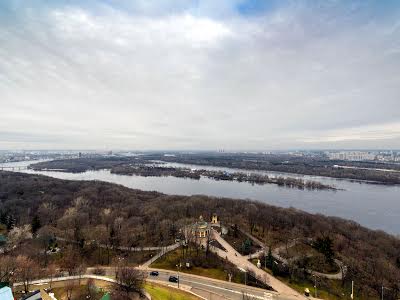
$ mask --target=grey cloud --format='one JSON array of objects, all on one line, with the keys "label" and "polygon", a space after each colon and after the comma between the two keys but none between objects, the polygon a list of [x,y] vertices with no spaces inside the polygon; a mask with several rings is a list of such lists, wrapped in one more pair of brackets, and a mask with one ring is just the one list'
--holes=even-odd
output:
[{"label": "grey cloud", "polygon": [[[398,10],[391,11],[389,19],[373,15],[370,8],[362,5],[351,7],[334,4],[324,7],[309,4],[289,5],[253,17],[238,15],[227,2],[221,2],[218,7],[220,18],[208,13],[215,4],[211,1],[192,9],[179,0],[169,7],[166,1],[160,3],[159,9],[139,1],[135,7],[128,7],[129,3],[98,5],[93,0],[90,5],[50,5],[22,10],[13,24],[8,21],[0,26],[0,105],[2,112],[0,127],[3,137],[0,147],[33,148],[40,142],[41,147],[55,148],[198,149],[257,149],[334,147],[343,146],[356,148],[376,147],[384,142],[388,147],[398,147],[400,139],[397,129],[400,124],[400,76],[399,31],[394,15],[400,15]],[[372,134],[378,127],[379,135]]]}]

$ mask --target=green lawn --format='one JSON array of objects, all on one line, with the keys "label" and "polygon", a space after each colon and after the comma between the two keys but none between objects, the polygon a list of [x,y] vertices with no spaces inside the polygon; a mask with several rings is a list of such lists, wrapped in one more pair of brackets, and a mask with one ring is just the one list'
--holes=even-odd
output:
[{"label": "green lawn", "polygon": [[[318,298],[323,299],[335,300],[344,299],[350,299],[350,290],[344,290],[338,280],[325,280],[329,286],[331,291],[335,291],[335,293],[330,292],[326,289],[322,288],[317,284],[317,288]],[[310,291],[312,296],[314,296],[314,287],[312,282],[306,281],[301,282],[297,281],[292,281],[287,278],[277,277],[282,281],[296,290],[300,293],[304,293],[305,288],[308,288]],[[339,296],[334,294],[343,294],[347,294],[347,296]],[[360,299],[355,297],[354,299]]]},{"label": "green lawn", "polygon": [[[224,239],[237,251],[241,254],[243,255],[247,255],[251,253],[254,253],[261,249],[259,245],[255,243],[244,234],[240,231],[238,231],[236,237],[232,234],[228,234],[223,236]],[[249,241],[248,247],[246,252],[243,247],[246,241]]]},{"label": "green lawn", "polygon": [[[88,288],[85,284],[80,286],[74,286],[72,289],[72,299],[86,299],[86,298],[90,293],[91,299],[95,300],[99,300],[105,293],[105,292],[98,288],[97,288],[89,293]],[[52,291],[57,299],[60,300],[66,300],[68,299],[67,292],[67,288],[65,287],[60,287],[56,288],[53,288]]]},{"label": "green lawn", "polygon": [[166,300],[170,299],[177,300],[198,300],[199,298],[189,293],[178,290],[177,289],[151,283],[147,283],[145,286],[145,290],[150,294],[153,300]]},{"label": "green lawn", "polygon": [[[208,264],[204,263],[203,265],[197,266],[192,264],[190,268],[186,268],[182,262],[181,272],[222,280],[227,280],[227,276],[228,270],[234,274],[232,281],[239,283],[243,283],[243,276],[237,271],[235,267],[228,262],[221,259],[213,253],[209,253],[208,259],[203,251],[199,251],[199,257],[196,257],[197,260],[207,260],[212,261]],[[150,267],[177,271],[176,265],[183,261],[181,248],[179,248],[174,251],[170,252],[167,256],[163,256],[153,263],[152,263]],[[186,258],[193,256],[193,260],[197,254],[194,252],[190,254],[186,254]]]},{"label": "green lawn", "polygon": [[[112,265],[113,261],[117,258],[123,258],[126,265],[130,266],[134,266],[139,265],[147,261],[152,257],[158,253],[158,251],[124,251],[113,249],[109,249],[99,248],[93,245],[85,245],[81,251],[82,259],[88,267],[93,267],[99,265]],[[68,249],[71,244],[67,242],[62,241],[58,241],[58,245],[61,249],[60,253],[53,254],[48,257],[49,261],[56,264],[59,264],[64,254]]]},{"label": "green lawn", "polygon": [[[296,281],[290,280],[288,277],[277,276],[277,278],[303,295],[305,288],[308,288],[314,297],[314,286],[313,282],[309,281],[310,280]],[[343,299],[343,297],[339,297],[331,293],[327,290],[320,287],[317,283],[317,288],[318,298],[325,299],[334,300],[339,299]],[[335,291],[340,294],[346,292],[343,289],[339,280],[330,280],[326,279],[325,281],[327,285],[329,285],[330,289]],[[272,275],[272,271],[268,268],[261,267],[263,270]],[[257,265],[257,259],[252,259],[251,262],[255,265]]]}]

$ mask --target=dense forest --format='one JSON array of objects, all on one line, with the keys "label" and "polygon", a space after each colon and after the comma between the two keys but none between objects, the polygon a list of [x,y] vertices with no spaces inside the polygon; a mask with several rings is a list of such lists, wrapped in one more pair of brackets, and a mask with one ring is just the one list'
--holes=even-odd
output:
[{"label": "dense forest", "polygon": [[[286,209],[252,201],[202,196],[176,196],[130,189],[118,185],[95,181],[66,181],[43,176],[0,171],[0,220],[9,239],[9,243],[20,244],[23,230],[27,225],[34,236],[45,236],[48,232],[80,244],[94,240],[111,246],[158,246],[171,244],[184,226],[190,224],[201,215],[208,219],[212,213],[217,213],[226,225],[238,227],[254,234],[268,244],[288,244],[291,240],[300,238],[316,241],[316,245],[325,240],[332,241],[331,257],[338,258],[347,266],[344,278],[339,283],[346,287],[354,280],[357,294],[362,299],[378,299],[383,284],[387,289],[387,299],[397,299],[399,294],[400,272],[400,239],[385,233],[367,229],[354,222],[332,217],[308,213],[294,209]],[[31,260],[37,260],[41,266],[47,266],[42,256],[27,251],[29,247],[22,247]],[[74,260],[80,254],[74,250]],[[289,270],[290,274],[297,275]]]},{"label": "dense forest", "polygon": [[119,157],[121,156],[113,157],[95,156],[93,157],[89,157],[70,159],[59,159],[35,163],[29,166],[32,170],[44,170],[48,169],[55,170],[62,170],[67,172],[76,173],[84,172],[89,170],[93,170],[110,169],[128,165],[144,164],[148,162],[137,156],[133,157]]}]

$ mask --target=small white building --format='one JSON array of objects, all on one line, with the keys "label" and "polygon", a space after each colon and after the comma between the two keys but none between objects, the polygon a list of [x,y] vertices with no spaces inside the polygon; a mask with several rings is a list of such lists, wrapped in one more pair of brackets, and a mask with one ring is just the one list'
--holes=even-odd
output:
[{"label": "small white building", "polygon": [[219,219],[216,213],[215,212],[212,216],[211,220],[211,224],[214,225],[218,225],[220,224]]},{"label": "small white building", "polygon": [[209,223],[205,221],[204,220],[202,216],[200,216],[198,221],[192,225],[191,234],[196,238],[201,238],[199,239],[206,238],[209,236],[211,228]]}]

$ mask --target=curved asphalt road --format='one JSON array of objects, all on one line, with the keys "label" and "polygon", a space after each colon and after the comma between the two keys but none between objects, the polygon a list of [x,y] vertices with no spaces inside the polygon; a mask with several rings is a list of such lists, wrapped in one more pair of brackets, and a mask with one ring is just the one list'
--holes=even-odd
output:
[{"label": "curved asphalt road", "polygon": [[[180,285],[186,289],[189,289],[193,292],[207,299],[223,299],[242,300],[244,295],[248,296],[251,299],[266,299],[289,300],[293,300],[293,297],[287,297],[283,295],[280,295],[274,292],[252,287],[204,277],[187,274],[181,272],[179,273],[180,281]],[[168,283],[169,285],[177,287],[177,283],[170,283],[168,280],[170,275],[177,276],[177,272],[157,269],[148,269],[148,271],[156,270],[159,272],[159,276],[149,276],[149,281]]]}]

